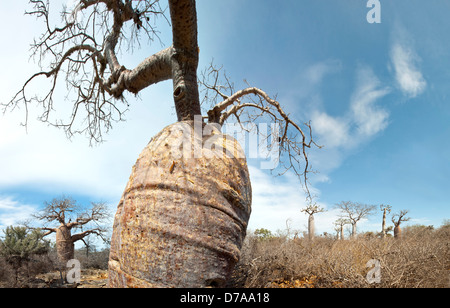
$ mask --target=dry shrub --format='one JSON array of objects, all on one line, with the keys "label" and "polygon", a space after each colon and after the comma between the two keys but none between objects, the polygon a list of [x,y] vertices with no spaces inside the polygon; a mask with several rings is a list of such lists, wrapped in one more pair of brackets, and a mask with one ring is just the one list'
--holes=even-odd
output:
[{"label": "dry shrub", "polygon": [[17,277],[14,269],[12,265],[3,258],[0,258],[0,288],[9,288],[13,287],[20,288],[26,288],[33,287],[35,276],[39,274],[48,272],[54,269],[54,264],[49,253],[44,255],[34,256],[29,260],[23,263],[23,265],[18,269],[17,273]]},{"label": "dry shrub", "polygon": [[99,269],[104,270],[108,269],[109,251],[109,247],[99,251],[92,251],[86,254],[86,250],[75,250],[75,258],[80,261],[82,269]]},{"label": "dry shrub", "polygon": [[6,262],[4,258],[0,257],[0,288],[14,285],[15,281],[14,280],[14,271],[12,267]]},{"label": "dry shrub", "polygon": [[[356,239],[340,241],[330,238],[317,237],[312,242],[304,238],[295,240],[284,237],[279,237],[263,240],[252,235],[248,236],[244,245],[240,261],[236,267],[230,286],[238,287],[390,287],[404,288],[409,287],[449,287],[450,254],[450,243],[449,228],[434,231],[420,232],[405,232],[401,240],[390,238],[385,239],[361,237]],[[381,282],[370,284],[366,278],[372,267],[365,267],[370,259],[378,260],[380,265]]]}]

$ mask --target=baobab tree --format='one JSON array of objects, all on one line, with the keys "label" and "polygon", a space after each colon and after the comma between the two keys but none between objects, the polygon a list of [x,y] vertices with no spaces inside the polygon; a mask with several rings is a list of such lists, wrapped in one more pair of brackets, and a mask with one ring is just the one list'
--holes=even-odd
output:
[{"label": "baobab tree", "polygon": [[344,240],[344,227],[345,225],[350,223],[349,220],[341,218],[338,218],[334,223],[335,227],[335,231],[337,231],[337,235],[338,239],[343,240]]},{"label": "baobab tree", "polygon": [[406,210],[401,210],[400,212],[393,215],[391,219],[393,224],[394,224],[394,237],[397,238],[401,238],[401,230],[400,226],[402,222],[405,222],[410,220],[410,217],[405,217],[408,213],[410,211]]},{"label": "baobab tree", "polygon": [[[44,222],[44,226],[38,229],[46,232],[42,236],[47,236],[53,233],[56,233],[56,248],[59,261],[65,266],[69,260],[74,258],[74,243],[82,239],[89,235],[93,234],[105,240],[104,235],[106,231],[105,227],[101,226],[109,216],[107,208],[104,203],[92,203],[90,208],[84,209],[80,208],[72,198],[63,197],[58,199],[56,198],[50,202],[46,202],[43,210],[33,215],[37,219]],[[73,234],[73,231],[79,229],[81,232]],[[50,226],[56,224],[58,226]],[[87,227],[87,230],[82,230]]]},{"label": "baobab tree", "polygon": [[314,238],[315,234],[315,227],[314,214],[320,213],[325,211],[326,210],[315,203],[309,203],[306,207],[300,211],[308,214],[308,237],[311,241]]},{"label": "baobab tree", "polygon": [[386,216],[388,212],[389,214],[391,210],[391,206],[390,205],[386,205],[382,204],[380,205],[380,209],[383,213],[382,224],[382,229],[381,234],[382,238],[385,238],[386,236]]},{"label": "baobab tree", "polygon": [[356,224],[362,219],[366,218],[374,213],[375,209],[375,205],[369,205],[355,202],[347,201],[343,201],[337,204],[336,203],[336,208],[340,209],[343,213],[341,218],[347,219],[352,226],[352,231],[351,235],[353,239],[356,235]]},{"label": "baobab tree", "polygon": [[[277,100],[259,88],[251,87],[236,91],[228,79],[223,81],[219,70],[212,65],[204,75],[213,79],[201,81],[210,109],[203,116],[201,111],[197,73],[199,54],[196,4],[195,0],[168,0],[168,12],[162,7],[166,1],[151,0],[78,0],[73,10],[62,10],[62,24],[55,25],[51,18],[49,2],[30,0],[34,7],[28,14],[42,18],[47,29],[32,45],[33,54],[38,58],[41,70],[30,77],[5,108],[10,109],[24,105],[27,114],[29,104],[36,104],[42,108],[40,120],[63,129],[69,137],[76,133],[84,133],[94,142],[102,141],[102,134],[110,129],[113,123],[124,119],[124,112],[129,106],[125,95],[139,93],[149,86],[168,79],[173,80],[173,98],[178,122],[165,128],[154,137],[138,158],[117,209],[114,222],[109,265],[109,286],[114,287],[174,286],[179,287],[223,286],[237,261],[251,211],[251,185],[244,153],[237,141],[221,132],[222,125],[233,120],[244,128],[244,123],[264,119],[280,129],[269,136],[279,149],[279,174],[291,171],[296,174],[308,195],[307,173],[311,172],[306,151],[314,145],[309,121],[300,124],[288,115]],[[139,45],[142,40],[152,41],[159,36],[154,19],[159,16],[170,22],[172,27],[172,45],[144,59],[134,69],[126,68],[121,62],[117,52],[127,46]],[[65,82],[73,105],[72,111],[67,119],[55,117],[57,106],[54,97],[58,79]],[[26,90],[33,81],[44,76],[49,81],[49,90],[43,95],[28,96]]]}]

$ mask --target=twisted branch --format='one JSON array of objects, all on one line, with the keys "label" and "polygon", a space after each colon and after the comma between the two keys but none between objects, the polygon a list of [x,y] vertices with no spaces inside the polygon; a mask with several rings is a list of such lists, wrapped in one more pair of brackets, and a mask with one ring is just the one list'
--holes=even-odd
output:
[{"label": "twisted branch", "polygon": [[[271,98],[266,92],[258,88],[250,87],[237,91],[234,90],[234,86],[226,75],[226,73],[221,74],[222,67],[218,68],[212,64],[202,73],[203,79],[199,83],[203,86],[204,98],[203,103],[210,102],[211,107],[207,113],[207,118],[210,123],[216,123],[222,126],[233,117],[244,129],[243,124],[248,123],[256,123],[260,118],[265,117],[269,119],[271,123],[278,124],[282,132],[277,140],[273,140],[275,136],[268,135],[272,138],[272,143],[278,142],[280,146],[280,160],[281,166],[279,175],[282,175],[291,170],[300,178],[309,199],[312,199],[308,186],[308,173],[312,172],[307,154],[307,150],[313,146],[320,148],[322,147],[314,142],[310,123],[303,123],[304,129],[288,114],[284,110],[276,99]],[[309,132],[305,135],[305,129]],[[304,166],[302,166],[304,160]]]}]

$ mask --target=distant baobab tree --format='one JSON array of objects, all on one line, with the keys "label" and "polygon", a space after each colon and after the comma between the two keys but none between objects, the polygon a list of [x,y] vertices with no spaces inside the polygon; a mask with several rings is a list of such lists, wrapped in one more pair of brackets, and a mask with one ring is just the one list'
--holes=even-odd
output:
[{"label": "distant baobab tree", "polygon": [[[45,226],[38,228],[44,231],[43,236],[47,236],[53,233],[56,233],[56,248],[59,261],[65,266],[69,260],[74,259],[74,246],[75,242],[82,240],[88,235],[93,234],[101,238],[105,239],[105,234],[108,229],[100,224],[105,223],[109,216],[108,209],[104,203],[92,203],[91,207],[85,208],[78,206],[74,200],[66,197],[52,199],[54,200],[45,203],[45,208],[39,212],[33,215],[33,217],[43,222]],[[74,233],[74,230],[81,230],[77,233]]]},{"label": "distant baobab tree", "polygon": [[[232,83],[213,65],[207,69],[201,82],[205,94],[202,107],[208,110],[202,116],[197,73],[200,51],[198,44],[196,0],[77,0],[72,9],[63,8],[60,22],[51,20],[50,1],[30,0],[33,7],[27,14],[40,18],[45,24],[44,33],[35,40],[31,49],[40,66],[40,70],[28,78],[9,103],[4,104],[5,111],[23,106],[26,114],[24,124],[28,122],[28,109],[32,104],[43,109],[39,120],[63,129],[69,137],[77,133],[85,134],[94,142],[103,142],[103,134],[111,128],[113,123],[124,120],[125,112],[130,106],[126,98],[128,94],[136,95],[151,85],[167,80],[173,81],[173,100],[178,122],[165,128],[153,138],[141,154],[134,167],[117,209],[113,230],[109,268],[109,287],[142,287],[161,286],[181,287],[224,286],[237,261],[251,211],[251,184],[244,152],[236,140],[221,133],[222,124],[233,121],[245,128],[244,124],[263,120],[279,127],[279,132],[269,135],[273,143],[279,144],[279,175],[292,170],[309,196],[307,176],[310,171],[307,150],[318,145],[313,140],[309,121],[299,122],[287,113],[275,98],[259,88],[251,87],[236,91]],[[170,46],[144,59],[134,68],[125,67],[118,53],[159,38],[155,21],[158,16],[172,25],[172,41]],[[65,82],[67,97],[63,105],[72,104],[72,111],[64,117],[55,113],[61,106],[59,99],[55,99],[55,88]],[[198,157],[174,156],[174,151],[187,140],[189,149],[200,146]],[[49,80],[49,87],[40,94],[29,94],[26,89],[38,78]],[[145,102],[152,105],[157,114],[159,102]],[[236,153],[240,155],[222,157],[222,153]]]},{"label": "distant baobab tree", "polygon": [[386,236],[387,231],[386,230],[386,216],[388,212],[389,214],[391,210],[391,206],[390,205],[386,205],[382,204],[380,205],[380,209],[383,213],[382,224],[382,229],[381,234],[382,238],[385,238]]},{"label": "distant baobab tree", "polygon": [[315,227],[314,214],[320,213],[325,211],[325,209],[319,206],[315,203],[309,203],[305,208],[300,211],[308,214],[308,237],[310,240],[314,239],[315,233]]},{"label": "distant baobab tree", "polygon": [[404,217],[410,212],[407,210],[401,210],[400,212],[393,215],[391,219],[393,224],[394,224],[394,237],[397,238],[401,238],[402,234],[400,226],[402,222],[405,222],[410,220],[410,217]]},{"label": "distant baobab tree", "polygon": [[344,227],[345,225],[350,223],[351,222],[347,219],[339,218],[334,222],[335,230],[336,232],[337,230],[337,235],[338,239],[343,240],[344,240]]},{"label": "distant baobab tree", "polygon": [[369,205],[355,202],[347,201],[343,201],[337,204],[336,203],[336,208],[340,209],[342,212],[341,218],[347,219],[352,226],[352,231],[351,235],[353,239],[356,235],[356,224],[362,219],[366,218],[374,213],[375,209],[375,205]]}]

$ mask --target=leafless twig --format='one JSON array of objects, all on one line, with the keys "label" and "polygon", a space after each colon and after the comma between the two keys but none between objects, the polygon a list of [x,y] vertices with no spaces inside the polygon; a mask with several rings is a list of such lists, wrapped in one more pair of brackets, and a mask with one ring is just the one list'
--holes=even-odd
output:
[{"label": "leafless twig", "polygon": [[[32,57],[37,60],[41,70],[30,77],[8,103],[3,104],[4,110],[13,109],[22,104],[26,107],[24,126],[28,124],[28,107],[33,104],[42,107],[39,120],[64,129],[69,138],[76,133],[85,133],[96,142],[101,141],[103,133],[109,130],[113,122],[122,121],[128,106],[123,95],[125,90],[135,93],[149,84],[167,76],[155,76],[154,80],[137,81],[142,80],[140,72],[145,68],[151,71],[152,60],[159,59],[160,53],[147,59],[135,69],[130,71],[119,64],[116,53],[125,42],[129,48],[139,42],[142,35],[152,41],[159,36],[154,24],[156,16],[164,16],[164,11],[157,1],[80,0],[71,11],[64,7],[61,14],[62,21],[60,26],[55,26],[50,13],[50,2],[41,0],[29,0],[33,7],[26,15],[36,16],[45,23],[45,31],[31,45]],[[64,81],[67,89],[66,102],[72,100],[72,110],[67,118],[53,116],[56,106],[55,90],[60,81]],[[45,76],[49,81],[49,87],[43,96],[29,96],[26,90],[34,80]],[[127,38],[122,34],[126,31],[130,34]]]},{"label": "leafless twig", "polygon": [[[306,122],[300,125],[288,114],[284,110],[276,99],[271,97],[263,90],[250,86],[242,90],[235,91],[234,85],[226,74],[222,67],[218,67],[211,63],[209,67],[202,73],[202,78],[199,82],[203,89],[203,108],[209,108],[204,106],[209,102],[211,106],[207,114],[207,118],[210,123],[216,123],[223,125],[228,121],[235,120],[244,129],[251,127],[256,128],[255,126],[245,124],[253,124],[265,119],[272,123],[279,125],[281,133],[276,141],[280,146],[280,162],[281,166],[279,175],[282,175],[291,170],[301,179],[308,196],[311,199],[310,193],[308,187],[308,173],[312,172],[308,157],[307,150],[313,146],[321,148],[313,139],[310,122]],[[266,138],[271,138],[276,137],[269,134]]]}]

